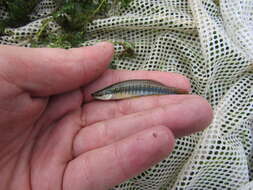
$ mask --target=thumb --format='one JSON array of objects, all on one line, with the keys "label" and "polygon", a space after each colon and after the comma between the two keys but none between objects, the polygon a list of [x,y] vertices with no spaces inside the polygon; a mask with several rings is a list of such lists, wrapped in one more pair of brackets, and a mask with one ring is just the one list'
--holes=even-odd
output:
[{"label": "thumb", "polygon": [[88,83],[96,78],[104,72],[112,58],[113,52],[113,45],[107,42],[102,42],[93,46],[78,48],[74,48],[69,50],[49,48],[28,48],[9,46],[0,46],[0,79],[6,80],[8,82],[13,84],[23,90],[28,92],[33,96],[47,96],[72,90]]}]

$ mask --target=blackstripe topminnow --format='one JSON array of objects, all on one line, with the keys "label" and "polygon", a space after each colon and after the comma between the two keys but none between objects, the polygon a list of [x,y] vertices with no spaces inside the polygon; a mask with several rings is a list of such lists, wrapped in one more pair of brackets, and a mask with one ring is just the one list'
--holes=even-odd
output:
[{"label": "blackstripe topminnow", "polygon": [[93,93],[92,94],[93,98],[101,100],[115,100],[144,96],[157,95],[178,94],[189,94],[188,90],[178,88],[165,86],[165,85],[159,82],[152,80],[148,80],[136,79],[134,80],[128,80],[116,83]]}]

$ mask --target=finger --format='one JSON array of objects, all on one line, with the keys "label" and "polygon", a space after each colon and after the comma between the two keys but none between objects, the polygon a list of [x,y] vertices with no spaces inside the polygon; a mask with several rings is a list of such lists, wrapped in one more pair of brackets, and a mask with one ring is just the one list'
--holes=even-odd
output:
[{"label": "finger", "polygon": [[0,55],[2,55],[0,61],[0,75],[3,79],[8,81],[29,92],[34,96],[46,96],[72,90],[90,82],[103,73],[111,60],[113,53],[113,48],[112,44],[104,42],[94,46],[70,49],[71,50],[42,48],[28,48],[8,46],[0,46]]},{"label": "finger", "polygon": [[85,120],[85,125],[90,125],[96,122],[115,118],[119,117],[133,113],[139,112],[164,105],[168,105],[177,104],[185,100],[186,99],[196,97],[195,95],[166,95],[162,96],[151,96],[129,99],[127,99],[119,101],[93,101],[87,104],[83,107],[83,111],[82,118],[84,122]]},{"label": "finger", "polygon": [[85,153],[70,162],[66,170],[64,178],[63,189],[80,190],[86,189],[93,190],[106,190],[134,176],[165,158],[172,150],[174,145],[174,138],[170,130],[163,126],[157,126],[142,131],[111,145]]},{"label": "finger", "polygon": [[188,79],[182,75],[175,73],[170,72],[150,71],[122,71],[108,70],[99,78],[90,85],[86,86],[84,90],[84,97],[85,101],[89,101],[93,99],[92,98],[90,94],[109,85],[122,81],[126,80],[135,79],[149,79],[158,81],[166,85],[173,87],[181,88],[190,91],[190,83]]},{"label": "finger", "polygon": [[212,119],[212,111],[210,106],[204,98],[198,97],[194,97],[192,98],[188,98],[181,102],[177,104],[167,105],[160,106],[152,109],[128,115],[117,118],[96,123],[80,130],[75,139],[73,143],[73,151],[75,155],[79,155],[90,150],[104,146],[115,142],[128,136],[145,129],[153,126],[162,125],[167,126],[173,133],[177,137],[190,134],[202,130],[208,126]]}]

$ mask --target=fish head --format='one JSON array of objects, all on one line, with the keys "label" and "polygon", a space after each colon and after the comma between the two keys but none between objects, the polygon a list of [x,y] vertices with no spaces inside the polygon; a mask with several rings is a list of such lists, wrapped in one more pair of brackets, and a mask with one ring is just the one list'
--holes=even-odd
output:
[{"label": "fish head", "polygon": [[94,99],[103,100],[109,100],[113,98],[113,95],[111,91],[106,91],[100,90],[102,91],[98,91],[91,94]]}]

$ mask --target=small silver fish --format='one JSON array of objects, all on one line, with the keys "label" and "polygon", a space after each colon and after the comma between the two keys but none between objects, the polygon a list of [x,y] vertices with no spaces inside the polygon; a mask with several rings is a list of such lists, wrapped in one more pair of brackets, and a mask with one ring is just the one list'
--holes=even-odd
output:
[{"label": "small silver fish", "polygon": [[97,91],[91,94],[92,95],[94,99],[105,100],[115,100],[144,96],[157,95],[178,94],[189,94],[188,90],[178,88],[165,86],[165,85],[159,82],[152,80],[133,79],[135,80],[128,80],[116,83],[107,87]]}]

